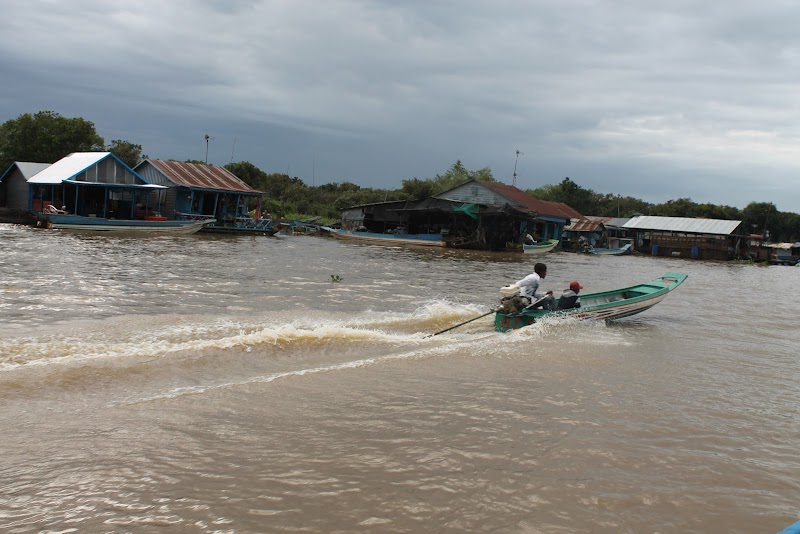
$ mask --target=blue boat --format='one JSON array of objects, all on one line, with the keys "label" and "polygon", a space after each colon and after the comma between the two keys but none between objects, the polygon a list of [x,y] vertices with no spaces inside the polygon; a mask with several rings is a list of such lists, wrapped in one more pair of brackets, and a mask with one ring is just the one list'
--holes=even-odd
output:
[{"label": "blue boat", "polygon": [[502,332],[520,328],[532,324],[545,317],[570,317],[583,320],[613,320],[631,316],[650,309],[666,297],[668,293],[683,283],[688,275],[681,273],[669,272],[652,281],[618,289],[594,293],[580,294],[581,307],[555,311],[551,311],[540,308],[533,308],[520,303],[519,297],[510,292],[516,292],[513,286],[501,289],[502,300],[500,309],[496,310],[495,329]]}]

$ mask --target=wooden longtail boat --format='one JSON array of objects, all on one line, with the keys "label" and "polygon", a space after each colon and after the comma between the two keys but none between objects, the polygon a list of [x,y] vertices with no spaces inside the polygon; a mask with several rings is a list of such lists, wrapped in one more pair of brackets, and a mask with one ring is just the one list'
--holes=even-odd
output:
[{"label": "wooden longtail boat", "polygon": [[387,234],[371,232],[343,230],[324,226],[319,229],[325,234],[333,236],[338,239],[354,241],[359,241],[385,245],[407,245],[426,246],[445,247],[446,245],[441,234]]},{"label": "wooden longtail boat", "polygon": [[566,310],[550,311],[539,308],[525,308],[517,310],[510,309],[505,298],[503,309],[497,311],[495,317],[495,329],[502,332],[527,326],[546,316],[567,317],[596,320],[613,320],[638,314],[652,307],[665,298],[668,293],[680,285],[689,276],[681,273],[669,272],[659,278],[649,282],[614,290],[595,293],[580,294],[581,307]]},{"label": "wooden longtail boat", "polygon": [[559,242],[558,240],[549,240],[537,244],[531,245],[523,244],[523,252],[526,254],[531,254],[535,255],[542,254],[549,252],[557,246]]},{"label": "wooden longtail boat", "polygon": [[112,219],[65,214],[37,213],[37,224],[42,227],[58,229],[115,233],[158,234],[193,234],[202,229],[206,223],[201,222],[170,220],[163,220],[159,217],[154,220],[136,220]]}]

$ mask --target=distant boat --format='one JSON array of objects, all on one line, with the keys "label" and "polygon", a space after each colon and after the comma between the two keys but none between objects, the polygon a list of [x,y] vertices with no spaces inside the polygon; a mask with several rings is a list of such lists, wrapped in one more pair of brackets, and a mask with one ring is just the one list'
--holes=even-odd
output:
[{"label": "distant boat", "polygon": [[531,254],[535,255],[542,254],[549,252],[556,248],[559,242],[558,240],[550,240],[531,245],[523,244],[523,252],[526,254]]},{"label": "distant boat", "polygon": [[167,220],[162,217],[148,217],[142,220],[138,219],[133,220],[100,218],[58,213],[37,213],[37,226],[48,228],[100,232],[119,232],[143,234],[193,234],[202,229],[207,223],[203,221],[191,221]]},{"label": "distant boat", "polygon": [[352,231],[323,226],[319,229],[325,234],[330,235],[338,239],[345,240],[366,242],[387,245],[405,245],[428,246],[443,247],[447,246],[443,238],[442,234],[430,234],[380,233],[361,231]]},{"label": "distant boat", "polygon": [[277,222],[277,226],[282,233],[291,234],[308,234],[317,233],[322,225],[318,221],[323,217],[317,216],[312,218],[297,220],[282,220]]},{"label": "distant boat", "polygon": [[593,248],[589,249],[589,254],[600,255],[616,255],[614,256],[632,254],[632,244],[627,244],[621,247],[611,248]]},{"label": "distant boat", "polygon": [[624,288],[595,293],[579,294],[581,307],[555,311],[551,311],[540,308],[517,308],[514,299],[509,296],[503,299],[501,308],[495,312],[495,329],[502,332],[527,326],[534,323],[539,319],[550,316],[557,317],[570,317],[578,319],[601,320],[612,320],[630,316],[643,312],[654,306],[666,297],[668,293],[685,281],[688,275],[680,273],[669,272],[652,281]]},{"label": "distant boat", "polygon": [[219,220],[215,216],[189,213],[183,213],[176,211],[175,214],[177,219],[181,221],[202,222],[205,224],[201,227],[202,233],[247,234],[265,234],[271,236],[275,235],[279,230],[278,225],[274,224],[272,219],[264,218],[256,218],[244,216],[233,218],[229,220]]}]

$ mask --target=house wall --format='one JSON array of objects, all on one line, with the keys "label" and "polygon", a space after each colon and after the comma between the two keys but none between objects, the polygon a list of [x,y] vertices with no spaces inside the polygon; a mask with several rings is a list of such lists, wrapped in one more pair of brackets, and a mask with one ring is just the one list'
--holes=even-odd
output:
[{"label": "house wall", "polygon": [[141,184],[142,182],[129,170],[122,164],[112,157],[107,157],[77,175],[73,179],[77,181],[117,184]]},{"label": "house wall", "polygon": [[346,230],[353,230],[358,227],[363,225],[364,217],[363,208],[358,208],[350,209],[342,211],[342,228]]},{"label": "house wall", "polygon": [[145,180],[149,183],[160,185],[169,185],[170,182],[166,176],[156,169],[153,165],[146,161],[135,168],[136,172]]},{"label": "house wall", "polygon": [[469,203],[492,205],[502,205],[510,203],[509,199],[505,198],[494,191],[479,184],[475,183],[467,183],[459,186],[448,192],[446,196],[447,200],[454,200]]},{"label": "house wall", "polygon": [[695,259],[714,260],[729,260],[736,256],[736,246],[737,238],[733,236],[678,234],[648,231],[637,231],[636,235],[635,248],[645,253],[649,252],[656,256],[669,256]]},{"label": "house wall", "polygon": [[29,194],[29,187],[27,181],[16,167],[4,180],[6,191],[6,208],[24,210],[30,209]]}]

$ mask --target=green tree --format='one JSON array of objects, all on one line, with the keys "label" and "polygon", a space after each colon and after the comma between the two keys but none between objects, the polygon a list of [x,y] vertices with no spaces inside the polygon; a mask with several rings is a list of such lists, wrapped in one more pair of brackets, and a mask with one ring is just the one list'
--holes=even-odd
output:
[{"label": "green tree", "polygon": [[110,145],[106,149],[115,155],[127,165],[132,168],[139,164],[142,161],[148,158],[148,156],[142,153],[142,146],[123,140],[112,140]]},{"label": "green tree", "polygon": [[421,180],[415,177],[411,179],[402,180],[402,186],[401,191],[408,199],[420,200],[431,197],[437,192],[434,182],[431,180]]},{"label": "green tree", "polygon": [[476,171],[468,171],[459,159],[442,175],[437,175],[432,180],[433,189],[435,194],[448,190],[472,179],[492,182],[496,182],[489,168],[483,168]]},{"label": "green tree", "polygon": [[745,232],[767,235],[767,231],[771,241],[780,240],[780,229],[776,223],[778,222],[777,217],[778,212],[774,204],[766,202],[750,202],[742,211],[742,220],[745,225]]},{"label": "green tree", "polygon": [[599,213],[600,203],[600,197],[593,190],[583,188],[577,184],[568,177],[565,177],[560,184],[545,186],[537,189],[526,191],[531,195],[543,200],[565,203],[582,214],[589,215],[593,215]]},{"label": "green tree", "polygon": [[253,188],[259,190],[265,187],[267,180],[267,173],[256,166],[249,162],[243,161],[244,162],[230,163],[223,167]]},{"label": "green tree", "polygon": [[53,163],[73,152],[100,151],[104,149],[104,140],[97,134],[93,123],[82,118],[66,118],[53,111],[40,111],[35,114],[25,113],[0,125],[0,167],[6,170],[14,161],[24,161],[44,163]]},{"label": "green tree", "polygon": [[681,198],[670,200],[665,203],[654,206],[651,215],[671,217],[694,217],[698,216],[697,204],[693,202],[690,198]]}]

